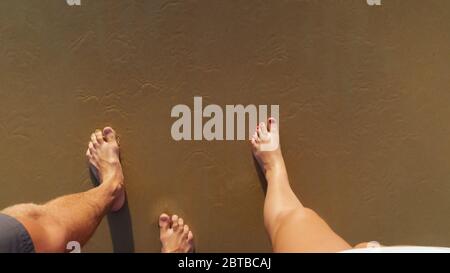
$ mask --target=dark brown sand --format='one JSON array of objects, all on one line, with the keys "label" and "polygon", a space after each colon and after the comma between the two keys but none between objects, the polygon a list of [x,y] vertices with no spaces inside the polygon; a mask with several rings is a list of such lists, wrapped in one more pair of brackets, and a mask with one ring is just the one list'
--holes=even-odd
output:
[{"label": "dark brown sand", "polygon": [[365,0],[233,1],[132,1],[82,0],[81,7],[68,7],[64,0],[33,1],[23,0],[0,0],[0,207],[22,202],[42,202],[60,195],[89,189],[91,184],[85,163],[84,153],[91,131],[106,125],[112,125],[120,133],[129,202],[128,208],[104,221],[84,251],[159,251],[157,217],[162,211],[181,214],[195,232],[198,252],[258,252],[271,251],[264,229],[262,214],[264,195],[248,145],[245,141],[177,142],[171,138],[171,108],[180,103],[192,105],[194,96],[203,96],[204,104],[280,104],[282,146],[293,187],[305,205],[316,209],[336,231],[353,244],[361,241],[376,240],[388,244],[450,245],[450,94],[449,90],[450,76],[450,0],[384,0],[382,7],[369,7]]}]

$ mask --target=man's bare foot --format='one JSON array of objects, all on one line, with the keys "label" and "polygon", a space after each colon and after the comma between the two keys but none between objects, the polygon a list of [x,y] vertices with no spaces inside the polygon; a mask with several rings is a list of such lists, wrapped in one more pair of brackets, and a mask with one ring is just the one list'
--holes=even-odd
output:
[{"label": "man's bare foot", "polygon": [[272,117],[268,119],[268,126],[263,121],[257,126],[254,134],[251,139],[252,148],[253,154],[260,166],[265,175],[268,171],[272,171],[279,170],[285,168],[283,159],[280,147],[278,126],[277,122],[275,118]]},{"label": "man's bare foot", "polygon": [[177,215],[173,215],[170,217],[166,214],[162,213],[159,218],[160,238],[162,244],[161,253],[189,253],[194,251],[193,233],[190,230],[188,225],[185,225],[183,219],[178,217]]},{"label": "man's bare foot", "polygon": [[117,140],[116,132],[110,127],[105,127],[102,131],[97,129],[91,136],[86,155],[98,182],[102,184],[101,186],[107,187],[111,190],[114,200],[111,209],[113,213],[123,207],[125,200],[124,178],[119,156],[119,146]]}]

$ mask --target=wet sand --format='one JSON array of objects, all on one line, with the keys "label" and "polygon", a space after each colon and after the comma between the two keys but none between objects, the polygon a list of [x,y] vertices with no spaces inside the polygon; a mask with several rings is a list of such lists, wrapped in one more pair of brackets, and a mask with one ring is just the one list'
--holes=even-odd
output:
[{"label": "wet sand", "polygon": [[42,202],[61,195],[90,189],[91,184],[84,156],[90,133],[96,128],[111,125],[120,133],[129,207],[103,222],[83,251],[122,251],[159,252],[157,217],[162,212],[179,213],[195,232],[198,252],[270,252],[262,216],[264,192],[247,143],[243,141],[173,141],[170,132],[174,119],[170,117],[171,108],[178,104],[192,105],[193,96],[202,96],[205,104],[280,104],[282,146],[292,185],[304,204],[317,210],[339,234],[353,244],[363,241],[377,240],[385,244],[450,245],[450,200],[450,91],[449,32],[450,2],[443,0],[384,0],[382,7],[369,7],[364,0],[326,1],[127,1],[83,0],[81,7],[68,7],[64,1],[5,0],[0,2],[0,169],[1,182],[0,207],[22,202]]}]

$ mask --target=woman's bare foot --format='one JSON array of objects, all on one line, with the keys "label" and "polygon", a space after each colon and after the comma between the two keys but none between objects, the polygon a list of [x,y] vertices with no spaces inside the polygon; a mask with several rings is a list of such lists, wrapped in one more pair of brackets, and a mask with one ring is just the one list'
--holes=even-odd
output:
[{"label": "woman's bare foot", "polygon": [[111,207],[111,211],[114,212],[123,207],[125,200],[124,178],[119,156],[119,147],[116,132],[110,127],[105,127],[102,131],[97,129],[91,136],[91,137],[86,154],[87,158],[96,178],[102,187],[106,187],[110,190],[114,200]]},{"label": "woman's bare foot", "polygon": [[268,119],[268,126],[263,121],[256,127],[256,131],[251,139],[253,154],[260,166],[265,175],[271,171],[275,171],[284,170],[285,167],[280,147],[278,125],[276,119],[272,117]]},{"label": "woman's bare foot", "polygon": [[171,218],[166,214],[162,213],[159,218],[160,238],[162,244],[161,253],[189,253],[194,251],[193,234],[190,230],[188,225],[185,225],[183,219],[173,214]]}]

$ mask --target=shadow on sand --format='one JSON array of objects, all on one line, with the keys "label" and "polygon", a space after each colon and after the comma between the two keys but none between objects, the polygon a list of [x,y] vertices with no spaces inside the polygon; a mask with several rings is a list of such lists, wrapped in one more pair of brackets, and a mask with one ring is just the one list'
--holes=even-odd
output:
[{"label": "shadow on sand", "polygon": [[264,174],[259,165],[259,164],[254,156],[253,157],[253,162],[257,171],[258,176],[261,187],[265,196],[267,193],[267,181]]},{"label": "shadow on sand", "polygon": [[[113,248],[114,253],[133,253],[135,250],[131,218],[127,198],[124,205],[119,211],[107,214],[107,219],[111,236]],[[91,182],[95,187],[99,185],[97,170],[89,165]]]}]

